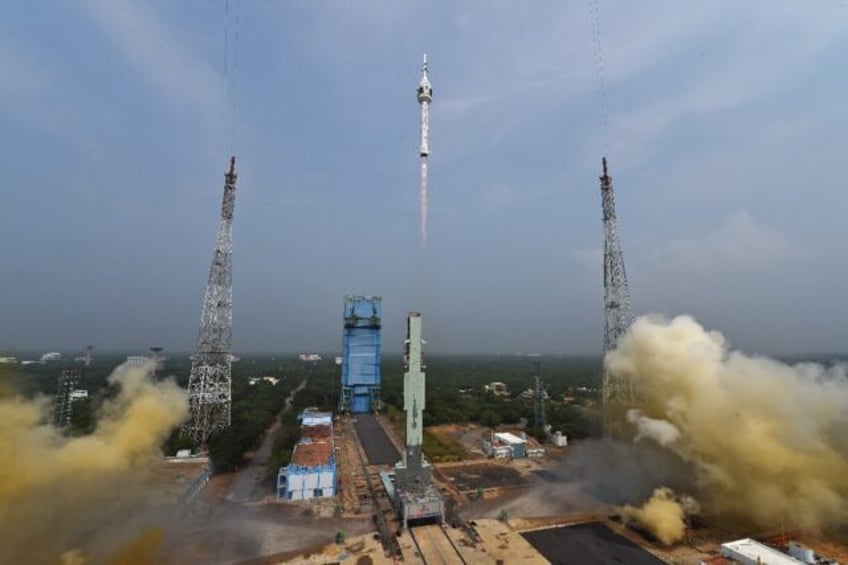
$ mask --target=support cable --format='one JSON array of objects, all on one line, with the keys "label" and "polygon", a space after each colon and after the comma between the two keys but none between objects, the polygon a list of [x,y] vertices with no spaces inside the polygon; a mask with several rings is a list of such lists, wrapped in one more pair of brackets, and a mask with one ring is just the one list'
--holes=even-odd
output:
[{"label": "support cable", "polygon": [[593,50],[593,61],[596,78],[597,100],[600,124],[602,151],[602,155],[610,155],[610,138],[606,88],[605,69],[601,28],[601,5],[600,0],[588,0],[588,4]]}]

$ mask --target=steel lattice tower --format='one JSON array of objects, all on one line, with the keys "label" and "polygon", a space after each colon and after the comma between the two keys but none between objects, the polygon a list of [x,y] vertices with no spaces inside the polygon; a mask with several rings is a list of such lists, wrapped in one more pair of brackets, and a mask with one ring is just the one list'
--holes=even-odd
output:
[{"label": "steel lattice tower", "polygon": [[[605,318],[604,327],[604,354],[615,349],[619,340],[627,330],[632,322],[631,302],[623,256],[618,236],[612,179],[608,174],[606,156],[602,160],[603,174],[600,178],[604,232],[604,302]],[[630,379],[614,376],[605,370],[603,375],[602,392],[603,426],[605,436],[615,435],[615,430],[618,421],[623,421],[624,413],[628,407],[632,407],[636,400],[634,390]]]},{"label": "steel lattice tower", "polygon": [[182,427],[182,436],[193,439],[198,446],[204,444],[211,434],[230,425],[231,417],[232,265],[232,223],[236,188],[235,157],[231,157],[225,180],[221,212],[214,255],[210,269],[201,318],[197,346],[192,359],[192,366],[188,387],[190,410],[190,420]]},{"label": "steel lattice tower", "polygon": [[544,400],[544,383],[541,371],[541,363],[537,361],[534,365],[536,375],[534,379],[534,424],[536,428],[544,429],[546,425],[545,407]]},{"label": "steel lattice tower", "polygon": [[53,414],[53,422],[56,428],[67,428],[71,425],[72,405],[71,393],[76,387],[81,375],[80,370],[76,369],[67,369],[62,371],[58,381],[57,392],[54,403]]}]

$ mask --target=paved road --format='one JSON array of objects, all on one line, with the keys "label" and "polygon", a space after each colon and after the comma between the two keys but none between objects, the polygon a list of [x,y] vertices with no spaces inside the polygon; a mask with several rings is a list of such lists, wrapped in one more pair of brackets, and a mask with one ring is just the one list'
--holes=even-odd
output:
[{"label": "paved road", "polygon": [[384,429],[377,419],[373,414],[356,414],[355,428],[368,458],[369,464],[374,465],[393,465],[400,460],[400,453],[387,435]]},{"label": "paved road", "polygon": [[[283,409],[274,419],[273,425],[267,430],[262,442],[248,466],[239,471],[232,483],[226,498],[230,501],[239,503],[262,498],[273,493],[273,485],[270,493],[263,481],[267,475],[267,464],[270,457],[276,432],[279,427],[280,415],[290,409],[294,395],[306,386],[305,378],[298,387],[294,389],[286,400]],[[272,484],[277,484],[275,479]]]}]

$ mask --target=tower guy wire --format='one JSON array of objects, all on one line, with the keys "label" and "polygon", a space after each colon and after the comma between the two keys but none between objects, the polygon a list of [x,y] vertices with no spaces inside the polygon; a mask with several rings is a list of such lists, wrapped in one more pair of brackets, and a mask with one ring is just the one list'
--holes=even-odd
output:
[{"label": "tower guy wire", "polygon": [[226,109],[225,126],[233,152],[238,154],[238,93],[239,81],[238,72],[241,14],[240,0],[225,0],[224,5],[224,58],[223,62],[224,72],[224,85],[228,108]]},{"label": "tower guy wire", "polygon": [[601,136],[601,147],[603,154],[610,154],[610,134],[606,90],[605,65],[601,29],[601,0],[588,0],[588,4],[593,51],[593,61],[596,79],[597,97]]}]

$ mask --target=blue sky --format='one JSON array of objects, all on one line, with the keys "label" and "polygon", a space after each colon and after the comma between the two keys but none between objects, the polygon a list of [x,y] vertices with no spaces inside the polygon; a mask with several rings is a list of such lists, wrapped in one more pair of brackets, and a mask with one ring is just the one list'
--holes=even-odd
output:
[{"label": "blue sky", "polygon": [[[13,0],[0,4],[0,162],[4,175],[0,213],[0,347],[139,349],[158,343],[173,351],[193,348],[213,246],[227,157],[237,154],[239,178],[234,224],[234,346],[237,351],[329,350],[340,347],[342,298],[348,292],[384,296],[384,351],[400,351],[405,312],[420,309],[432,351],[598,353],[602,342],[601,225],[597,176],[601,154],[610,156],[622,241],[636,313],[691,314],[742,349],[764,353],[844,351],[848,339],[843,288],[848,278],[845,181],[848,78],[848,9],[844,2],[730,2],[517,2],[491,1],[408,3],[219,0],[58,2]],[[418,107],[415,96],[424,51],[431,61],[430,248],[418,250]]]}]

